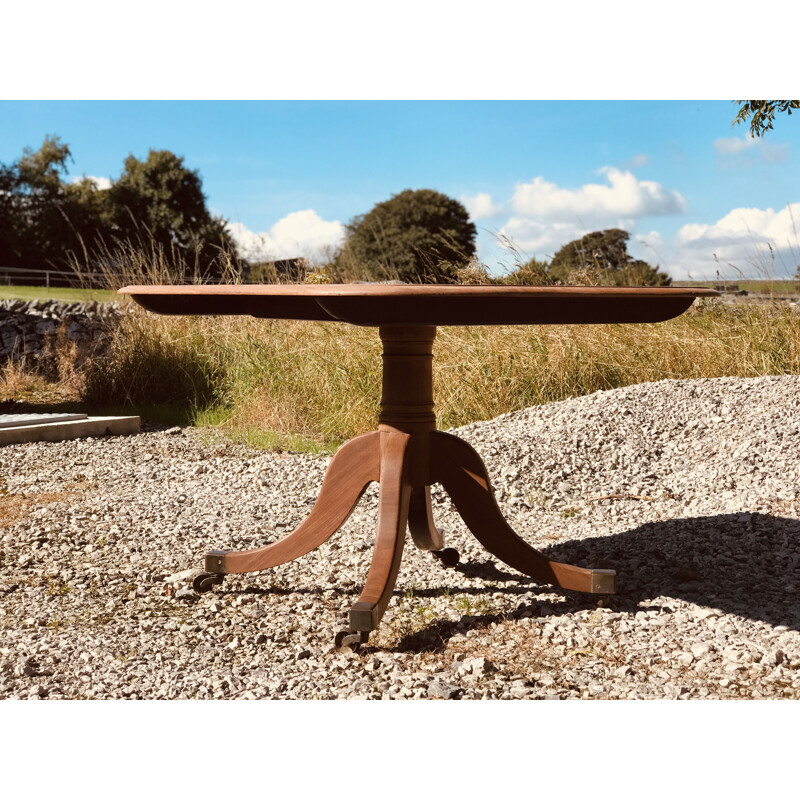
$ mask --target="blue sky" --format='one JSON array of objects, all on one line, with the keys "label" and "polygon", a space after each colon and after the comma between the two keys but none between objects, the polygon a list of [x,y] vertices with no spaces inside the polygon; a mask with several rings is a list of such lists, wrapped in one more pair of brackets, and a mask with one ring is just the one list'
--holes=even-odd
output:
[{"label": "blue sky", "polygon": [[478,227],[479,256],[496,272],[513,257],[497,243],[496,233],[506,234],[527,256],[547,257],[580,233],[615,226],[631,232],[631,251],[679,278],[712,276],[719,266],[712,256],[748,272],[763,258],[768,240],[776,251],[775,272],[794,272],[798,244],[787,205],[800,225],[800,114],[781,118],[762,140],[751,140],[744,126],[730,126],[737,107],[727,101],[77,101],[0,101],[0,161],[7,164],[20,156],[24,147],[39,148],[46,134],[56,134],[72,148],[69,179],[89,174],[103,182],[118,177],[128,153],[144,159],[150,148],[172,150],[200,173],[210,209],[228,220],[237,239],[252,253],[271,256],[315,255],[341,241],[342,224],[403,189],[431,188],[462,200]]}]

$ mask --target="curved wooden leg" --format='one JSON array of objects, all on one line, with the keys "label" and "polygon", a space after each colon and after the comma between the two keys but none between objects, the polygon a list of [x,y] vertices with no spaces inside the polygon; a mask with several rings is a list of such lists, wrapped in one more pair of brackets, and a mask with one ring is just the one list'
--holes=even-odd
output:
[{"label": "curved wooden leg", "polygon": [[404,433],[383,431],[381,435],[381,455],[379,505],[377,531],[372,560],[361,595],[350,611],[350,630],[354,632],[367,632],[375,629],[383,615],[390,599],[401,561],[408,517],[411,488],[404,477],[404,458],[410,436]]},{"label": "curved wooden leg", "polygon": [[413,487],[411,491],[408,516],[408,527],[415,545],[420,549],[430,551],[438,551],[444,548],[444,539],[443,532],[437,528],[433,519],[431,504],[430,487],[425,487]]},{"label": "curved wooden leg", "polygon": [[325,542],[346,521],[367,485],[380,479],[380,460],[381,454],[380,433],[372,432],[355,437],[344,444],[335,454],[327,470],[316,502],[308,516],[295,530],[276,542],[259,548],[241,551],[213,551],[206,556],[206,571],[221,574],[252,572],[276,566],[304,555]]},{"label": "curved wooden leg", "polygon": [[486,469],[478,453],[464,441],[450,434],[439,431],[431,434],[430,448],[431,458],[431,481],[442,484],[470,530],[487,550],[510,566],[537,580],[567,589],[599,594],[613,594],[615,590],[615,574],[613,570],[585,569],[549,560],[519,537],[504,519],[495,499]]}]

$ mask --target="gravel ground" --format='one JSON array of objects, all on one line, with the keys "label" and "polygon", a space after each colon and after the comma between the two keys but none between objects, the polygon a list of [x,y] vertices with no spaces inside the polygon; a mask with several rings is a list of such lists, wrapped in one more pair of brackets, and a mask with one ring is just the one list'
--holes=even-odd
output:
[{"label": "gravel ground", "polygon": [[359,593],[370,560],[377,493],[371,486],[344,528],[314,553],[264,573],[229,577],[211,593],[198,596],[190,587],[207,550],[255,547],[289,532],[310,510],[329,459],[252,450],[199,430],[146,431],[136,436],[6,446],[0,458],[0,698],[89,698],[797,698],[800,685],[800,376],[667,382],[633,386],[513,413],[457,430],[485,459],[505,514],[518,533],[552,558],[585,566],[617,568],[619,592],[604,608],[593,597],[540,586],[496,561],[468,534],[441,488],[433,489],[434,514],[463,561],[451,570],[408,543],[394,596],[381,626],[361,653],[333,648],[333,637]]}]

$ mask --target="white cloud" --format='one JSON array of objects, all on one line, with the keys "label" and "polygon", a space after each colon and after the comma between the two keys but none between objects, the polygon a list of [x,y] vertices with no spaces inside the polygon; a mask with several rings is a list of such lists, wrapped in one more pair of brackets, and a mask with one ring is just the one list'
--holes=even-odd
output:
[{"label": "white cloud", "polygon": [[754,137],[751,133],[747,133],[741,138],[724,138],[715,140],[713,145],[716,154],[725,158],[726,163],[735,163],[744,166],[752,165],[752,159],[736,158],[746,151],[750,151],[761,156],[767,161],[774,163],[785,161],[788,157],[788,146],[784,144],[774,144],[763,139]]},{"label": "white cloud", "polygon": [[84,180],[88,180],[94,183],[95,187],[102,190],[109,189],[112,184],[111,180],[105,177],[100,177],[89,175],[72,178],[71,184],[76,184],[81,182]]},{"label": "white cloud", "polygon": [[796,241],[797,237],[793,217],[800,223],[800,203],[794,203],[777,212],[770,208],[764,210],[756,208],[736,208],[712,225],[696,224],[687,224],[680,229],[676,238],[679,243],[692,246],[702,246],[719,243],[724,245],[756,240],[782,242]]},{"label": "white cloud", "polygon": [[273,225],[268,232],[253,232],[241,223],[229,223],[228,228],[243,255],[253,261],[272,260],[302,256],[313,256],[326,248],[339,246],[344,238],[345,229],[340,221],[325,221],[312,208],[288,214]]},{"label": "white cloud", "polygon": [[652,230],[646,234],[636,235],[631,237],[628,243],[628,251],[635,258],[641,259],[653,265],[659,264],[663,266],[664,262],[664,258],[665,242],[660,232],[656,230]]},{"label": "white cloud", "polygon": [[715,140],[713,145],[715,150],[718,155],[735,155],[757,145],[758,141],[752,134],[745,134],[743,138],[723,138]]},{"label": "white cloud", "polygon": [[[643,218],[685,213],[688,204],[681,194],[653,181],[640,181],[628,170],[605,167],[597,172],[606,178],[606,183],[589,183],[574,189],[566,189],[539,176],[528,182],[518,183],[507,206],[509,215],[499,229],[492,252],[487,240],[479,241],[481,259],[506,266],[512,255],[503,247],[502,239],[507,236],[522,258],[550,258],[565,244],[593,231],[610,228],[620,228],[630,233],[629,252],[666,272],[675,280],[727,278],[793,277],[800,264],[800,203],[794,203],[783,209],[735,208],[711,224],[694,221],[683,225],[675,235],[665,236],[657,229],[638,234],[637,226]],[[750,136],[717,145],[718,153],[741,160],[740,154],[749,151],[759,157],[777,158],[782,150],[765,154],[763,142],[753,142]],[[487,194],[461,199],[498,207]]]},{"label": "white cloud", "polygon": [[[793,277],[800,266],[800,203],[794,203],[782,209],[735,208],[712,224],[694,222],[683,225],[673,237],[666,238],[656,229],[643,234],[635,233],[635,218],[607,220],[603,227],[618,227],[631,232],[628,249],[633,257],[643,259],[678,280],[715,279],[718,275],[725,279]],[[563,220],[551,220],[515,215],[504,224],[499,232],[510,239],[523,257],[551,258],[560,247],[599,227]],[[508,260],[508,253],[499,253],[501,264]]]},{"label": "white cloud", "polygon": [[[632,233],[627,247],[633,257],[643,259],[678,280],[716,279],[718,273],[723,279],[793,277],[800,264],[800,203],[794,203],[781,210],[750,208],[735,208],[713,224],[689,223],[682,226],[674,237],[667,239],[656,229],[644,234]],[[512,217],[503,227],[502,232],[510,238],[524,257],[550,258],[562,245],[596,229],[566,222],[544,222],[522,217]],[[612,226],[634,231],[632,225],[616,224]]]},{"label": "white cloud", "polygon": [[664,242],[662,236],[659,231],[653,230],[648,233],[637,237],[637,241],[640,241],[653,248],[662,246]]},{"label": "white cloud", "polygon": [[313,210],[310,209],[291,213],[277,222],[271,229],[272,236],[284,247],[288,249],[306,250],[310,249],[315,250],[327,245],[339,244],[344,236],[344,227],[340,221],[325,221]]},{"label": "white cloud", "polygon": [[488,193],[480,193],[473,196],[463,195],[459,198],[473,220],[484,219],[489,219],[498,216],[503,210],[503,206],[494,204],[491,197]]},{"label": "white cloud", "polygon": [[511,201],[514,211],[521,216],[547,220],[580,220],[584,224],[592,226],[604,225],[620,216],[634,218],[685,212],[687,203],[679,192],[666,189],[655,181],[640,181],[630,172],[611,167],[605,167],[598,171],[607,177],[609,184],[587,184],[575,190],[563,189],[539,176],[529,183],[518,183]]},{"label": "white cloud", "polygon": [[500,230],[500,234],[508,237],[520,250],[525,255],[541,258],[550,258],[563,245],[587,233],[588,229],[578,223],[570,222],[561,222],[543,223],[536,220],[524,217],[511,217]]},{"label": "white cloud", "polygon": [[680,228],[673,241],[664,246],[661,252],[664,258],[662,262],[674,279],[714,278],[718,272],[723,279],[734,279],[744,277],[760,278],[775,277],[792,277],[799,265],[800,247],[800,203],[794,203],[780,210],[752,208],[736,208],[713,224],[689,223]]},{"label": "white cloud", "polygon": [[[511,239],[524,256],[551,257],[561,246],[591,231],[614,227],[633,232],[636,228],[637,220],[642,217],[681,213],[686,210],[686,201],[679,192],[667,189],[657,182],[639,180],[629,171],[606,166],[597,172],[607,178],[607,184],[586,184],[576,189],[564,189],[540,176],[528,183],[517,183],[510,205],[514,213],[501,227],[499,233]],[[641,154],[633,159],[642,165],[647,162],[648,156]]]}]

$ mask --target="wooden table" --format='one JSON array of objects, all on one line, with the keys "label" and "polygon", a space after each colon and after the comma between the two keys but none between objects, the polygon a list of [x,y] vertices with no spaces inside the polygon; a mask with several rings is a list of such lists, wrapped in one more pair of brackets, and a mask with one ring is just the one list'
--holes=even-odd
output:
[{"label": "wooden table", "polygon": [[485,465],[472,447],[452,434],[436,430],[433,398],[432,347],[438,325],[580,324],[660,322],[683,313],[697,297],[717,296],[713,290],[698,288],[638,288],[397,285],[321,285],[128,286],[120,290],[148,310],[163,314],[202,315],[250,315],[261,318],[331,321],[378,327],[383,346],[382,396],[378,430],[352,438],[337,451],[326,472],[317,501],[303,524],[277,542],[252,550],[208,552],[204,572],[193,583],[200,593],[222,582],[222,575],[263,570],[293,560],[320,546],[342,526],[370,482],[379,482],[378,518],[372,561],[360,597],[349,612],[349,629],[336,633],[336,645],[360,646],[378,625],[392,595],[408,527],[415,545],[438,556],[449,567],[458,563],[458,552],[444,546],[443,532],[436,527],[431,512],[430,485],[438,483],[443,486],[469,529],[488,551],[511,567],[543,583],[602,596],[616,593],[614,570],[584,568],[549,560],[519,537],[506,522],[496,502]]}]

